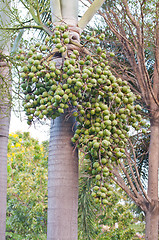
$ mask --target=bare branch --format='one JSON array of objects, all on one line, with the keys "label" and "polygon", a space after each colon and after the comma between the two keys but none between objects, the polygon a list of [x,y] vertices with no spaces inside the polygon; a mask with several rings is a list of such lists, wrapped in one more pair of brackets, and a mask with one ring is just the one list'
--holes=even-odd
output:
[{"label": "bare branch", "polygon": [[[136,186],[137,191],[141,194],[143,194],[140,188],[140,186],[138,182],[139,179],[137,177],[137,180],[134,172],[134,171],[132,167],[131,160],[130,156],[127,154],[127,162],[129,166],[132,176],[134,182]],[[135,163],[132,165],[137,165]]]},{"label": "bare branch", "polygon": [[[128,45],[129,44],[132,48],[132,50],[133,48],[135,52],[137,49],[128,39],[126,36],[125,30],[124,29],[121,23],[120,22],[118,17],[116,13],[111,9],[109,9],[109,13],[110,11],[113,15],[116,21],[116,23],[120,31],[120,33],[122,37],[125,41],[125,43],[126,41]],[[136,42],[136,39],[134,39],[134,42]]]},{"label": "bare branch", "polygon": [[[138,182],[142,191],[144,196],[149,203],[151,202],[150,198],[148,196],[145,191],[143,187],[143,184],[141,182],[140,177],[137,166],[136,165],[136,156],[134,148],[132,143],[130,139],[129,138],[129,142],[132,149],[134,158],[134,162],[133,162],[137,177]],[[130,159],[130,155],[127,154],[127,158],[130,162],[131,157]]]},{"label": "bare branch", "polygon": [[141,197],[141,196],[137,191],[137,190],[132,181],[132,180],[129,175],[128,171],[126,170],[124,165],[122,164],[124,163],[120,163],[121,168],[123,171],[125,175],[132,190],[137,198],[140,199]]},{"label": "bare branch", "polygon": [[137,29],[139,32],[140,30],[140,25],[139,24],[135,19],[131,13],[128,5],[127,0],[122,0],[123,3],[126,11],[127,15],[133,24]]},{"label": "bare branch", "polygon": [[[112,171],[111,172],[115,175],[110,177],[125,191],[136,203],[137,199],[135,195],[134,197],[134,195],[130,189],[131,188],[127,187],[122,177],[120,176],[119,171],[118,169],[114,167]],[[115,176],[116,178],[113,177]]]},{"label": "bare branch", "polygon": [[155,50],[155,64],[154,69],[153,84],[153,89],[156,97],[158,95],[159,91],[159,86],[158,82],[159,78],[159,3],[157,3],[156,6],[156,19],[155,34],[156,39]]},{"label": "bare branch", "polygon": [[135,203],[139,206],[140,206],[143,211],[146,212],[147,210],[145,203],[145,201],[141,202],[141,200],[140,200],[135,196],[134,195],[131,191],[126,185],[122,177],[120,176],[117,168],[113,168],[112,173],[115,175],[113,176],[112,174],[111,178],[122,188]]}]

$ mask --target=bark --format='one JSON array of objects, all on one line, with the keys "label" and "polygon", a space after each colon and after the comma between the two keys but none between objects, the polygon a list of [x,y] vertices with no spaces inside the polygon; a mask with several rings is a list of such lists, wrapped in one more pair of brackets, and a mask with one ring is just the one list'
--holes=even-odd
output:
[{"label": "bark", "polygon": [[[0,119],[0,232],[1,240],[5,239],[6,220],[6,203],[7,197],[6,199],[7,193],[7,147],[8,141],[9,123],[9,116],[4,116],[4,117]],[[6,109],[4,108],[3,108],[4,111]],[[2,110],[2,108],[0,109]],[[5,125],[4,123],[5,121]],[[2,117],[2,114],[1,115]]]},{"label": "bark", "polygon": [[148,204],[146,214],[146,240],[158,240],[158,223],[159,219],[158,210],[158,174],[159,154],[159,120],[158,116],[154,113],[154,117],[151,123],[151,134],[149,150],[149,165],[148,184],[148,196],[151,200],[151,203]]},{"label": "bark", "polygon": [[[10,82],[11,84],[10,73],[10,68],[2,54],[9,55],[10,49],[10,35],[8,34],[4,31],[0,31],[0,238],[1,240],[5,240],[6,220],[6,215],[7,193],[7,157],[8,135],[9,131],[10,115],[10,99],[11,89]],[[0,1],[0,12],[1,20],[0,24],[4,26],[8,26],[10,21],[10,18],[7,12],[8,10],[9,1],[3,2],[5,1]]]},{"label": "bark", "polygon": [[[77,152],[73,151],[73,147],[71,143],[71,137],[73,137],[73,132],[74,118],[69,118],[66,122],[66,114],[64,114],[59,117],[53,121],[51,121],[50,138],[49,152],[48,169],[48,211],[47,234],[47,240],[78,240],[78,221],[77,223],[78,215],[78,159]],[[62,20],[70,26],[77,26],[78,14],[78,1],[76,0],[73,1],[69,0],[51,0],[50,3],[52,16],[52,20],[55,24]],[[57,59],[57,64],[61,64],[60,63]],[[56,5],[58,1],[58,6]],[[61,19],[59,19],[59,15]]]},{"label": "bark", "polygon": [[73,135],[74,118],[70,117],[66,122],[66,114],[64,114],[54,120],[54,124],[51,125],[50,140],[49,152],[48,173],[48,219],[47,240],[78,240],[77,232],[78,224],[77,225],[78,213],[78,160],[77,151],[73,149],[73,146],[71,142],[71,138]]},{"label": "bark", "polygon": [[158,211],[157,207],[151,206],[150,204],[148,211],[147,210],[145,218],[146,222],[146,228],[145,239],[148,240],[158,240]]},{"label": "bark", "polygon": [[[7,155],[8,135],[9,131],[10,115],[10,104],[7,98],[8,96],[7,94],[5,97],[6,92],[3,91],[4,78],[5,79],[9,80],[9,68],[0,62],[0,82],[1,87],[0,92],[0,239],[3,240],[5,239],[6,219],[6,212],[7,192]],[[2,75],[3,77],[2,79],[1,77]]]}]

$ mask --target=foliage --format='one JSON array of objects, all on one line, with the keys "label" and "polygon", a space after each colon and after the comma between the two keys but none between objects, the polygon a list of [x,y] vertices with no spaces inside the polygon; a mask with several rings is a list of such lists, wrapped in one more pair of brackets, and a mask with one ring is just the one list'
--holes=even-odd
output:
[{"label": "foliage", "polygon": [[100,205],[95,203],[91,194],[91,189],[94,181],[88,173],[86,172],[87,164],[85,161],[81,161],[80,164],[79,194],[79,216],[78,214],[79,222],[79,239],[83,240],[84,239],[90,240],[93,239],[99,240],[112,239],[116,240],[117,239],[125,240],[140,239],[136,236],[144,236],[144,230],[143,213],[130,201],[128,197],[121,188],[114,184],[111,181],[107,183],[112,193],[109,197],[109,203],[105,206],[101,204]]},{"label": "foliage", "polygon": [[90,190],[92,186],[92,180],[86,172],[83,174],[85,174],[83,177],[81,166],[80,168],[79,188],[79,192],[78,211],[78,235],[79,239],[85,239],[89,240],[92,239],[96,239],[97,235],[97,228],[95,223],[96,223],[97,216],[96,213],[97,213],[96,209],[96,205],[94,201],[93,202],[93,197],[91,196],[91,192]]},{"label": "foliage", "polygon": [[[29,133],[21,133],[17,132],[9,135],[8,154],[8,194],[7,217],[7,226],[6,239],[37,239],[41,240],[46,238],[47,200],[47,164],[48,142],[44,142],[43,144],[39,144],[38,141],[30,137]],[[109,198],[109,204],[106,206],[100,205],[95,203],[91,194],[91,189],[94,183],[91,181],[95,181],[88,174],[87,170],[89,167],[86,160],[80,160],[80,167],[79,192],[79,213],[78,217],[79,221],[79,239],[100,239],[132,239],[131,237],[140,230],[142,234],[143,228],[135,229],[135,224],[140,214],[133,214],[135,207],[128,200],[121,190],[111,187],[112,183],[108,184],[112,194]],[[115,223],[118,223],[118,228],[115,228]]]},{"label": "foliage", "polygon": [[48,148],[47,150],[48,143],[39,144],[38,140],[31,138],[28,132],[21,133],[17,132],[9,135],[8,154],[8,190],[7,201],[8,199],[7,208],[7,239],[45,239],[46,231],[47,207],[47,158]]},{"label": "foliage", "polygon": [[138,231],[141,231],[142,237],[144,228],[143,223],[139,224],[139,228],[137,230],[135,227],[138,220],[136,216],[133,214],[132,209],[133,204],[130,203],[122,191],[120,194],[119,194],[115,192],[113,197],[111,200],[111,204],[105,207],[101,213],[99,217],[100,220],[98,221],[101,228],[101,233],[99,234],[97,239],[102,240],[107,239],[107,240],[111,239],[132,240],[135,236]]}]

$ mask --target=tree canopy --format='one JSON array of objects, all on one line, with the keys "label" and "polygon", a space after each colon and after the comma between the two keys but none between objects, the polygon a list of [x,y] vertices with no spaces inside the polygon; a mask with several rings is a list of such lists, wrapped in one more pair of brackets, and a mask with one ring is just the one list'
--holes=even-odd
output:
[{"label": "tree canopy", "polygon": [[19,132],[9,134],[8,153],[8,182],[7,205],[7,239],[41,239],[45,239],[46,234],[47,204],[47,171],[48,149],[48,141],[40,144],[36,139],[32,138],[28,132],[21,133]]}]

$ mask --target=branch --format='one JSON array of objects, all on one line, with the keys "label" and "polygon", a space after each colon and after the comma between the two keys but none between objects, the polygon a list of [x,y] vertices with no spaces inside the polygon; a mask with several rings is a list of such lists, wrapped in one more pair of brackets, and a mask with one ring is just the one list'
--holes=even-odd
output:
[{"label": "branch", "polygon": [[139,69],[140,75],[143,76],[143,81],[142,79],[144,86],[145,84],[145,89],[143,89],[143,97],[144,95],[145,102],[147,102],[146,99],[146,95],[147,93],[150,98],[149,94],[151,95],[153,99],[157,106],[159,106],[159,102],[157,98],[157,95],[156,97],[152,87],[150,79],[148,72],[146,68],[145,62],[145,58],[144,55],[143,50],[140,45],[139,51],[138,49],[137,57]]},{"label": "branch", "polygon": [[157,104],[159,104],[158,103],[153,92],[148,73],[145,65],[145,61],[143,51],[143,49],[140,43],[138,41],[139,48],[135,50],[137,54],[137,56],[138,64],[137,64],[134,53],[132,49],[132,43],[122,34],[118,32],[112,22],[112,20],[109,13],[106,10],[106,14],[103,14],[100,10],[100,13],[103,17],[113,33],[114,33],[121,43],[124,49],[126,55],[135,73],[138,80],[139,85],[141,90],[141,92],[146,103],[148,105],[149,103],[147,98],[146,95],[150,92],[153,98]]},{"label": "branch", "polygon": [[155,34],[156,36],[155,40],[156,38],[155,51],[155,64],[154,69],[153,84],[153,89],[156,96],[158,95],[159,91],[159,82],[158,84],[159,76],[159,3],[157,3],[156,6],[156,21],[155,32],[156,30]]},{"label": "branch", "polygon": [[[125,42],[131,46],[134,50],[135,51],[137,51],[137,48],[130,42],[126,36],[126,35],[125,31],[121,23],[120,22],[118,17],[116,13],[111,9],[108,10],[113,14],[113,15],[116,21],[116,23],[120,31],[122,37],[125,41]],[[135,37],[134,39],[135,41],[133,42],[136,42],[136,39]],[[134,35],[132,36],[134,37]]]},{"label": "branch", "polygon": [[127,1],[128,0],[122,0],[123,3],[127,14],[129,18],[133,24],[137,29],[138,30],[140,30],[140,28],[139,24],[135,19],[131,13],[129,9],[129,7]]},{"label": "branch", "polygon": [[[127,187],[123,179],[120,175],[117,168],[112,168],[114,169],[110,171],[115,175],[110,177],[125,191],[136,203],[137,198],[135,197],[130,189],[130,188]],[[115,176],[116,178],[113,177]]]},{"label": "branch", "polygon": [[[159,105],[159,103],[156,98],[151,85],[148,72],[147,71],[145,64],[144,51],[144,43],[143,31],[142,31],[143,29],[140,29],[140,25],[138,21],[137,22],[131,13],[128,5],[127,0],[122,0],[123,3],[126,11],[127,15],[128,16],[132,23],[136,28],[137,29],[137,33],[139,41],[138,42],[139,48],[137,52],[137,58],[140,54],[140,57],[138,59],[139,68],[141,76],[143,75],[145,78],[143,77],[143,81],[141,77],[140,84],[144,99],[145,99],[145,102],[147,102],[146,99],[146,90],[144,88],[144,84],[148,91],[149,89],[153,98],[157,105]],[[143,2],[141,6],[141,10],[142,22],[143,20],[143,15],[142,17],[143,11],[142,13],[142,8]],[[143,26],[141,27],[143,28]],[[141,63],[140,61],[141,59]],[[143,85],[142,83],[143,82]]]},{"label": "branch", "polygon": [[41,22],[40,15],[40,11],[39,2],[40,1],[36,0],[37,7],[36,11],[37,9],[37,17],[39,20],[39,22]]},{"label": "branch", "polygon": [[29,7],[27,6],[23,0],[20,0],[20,1],[24,6],[27,10],[28,9],[29,12]]},{"label": "branch", "polygon": [[[36,26],[31,26],[30,28],[33,28],[42,29],[51,36],[52,34],[52,32],[48,27],[43,24],[40,18],[38,6],[37,7],[36,12],[37,10],[37,15],[35,14],[33,6],[31,1],[29,0],[29,6],[31,7],[26,6],[26,4],[22,1],[24,0],[21,0],[23,4],[29,11],[33,18],[36,23],[37,23],[38,27]],[[17,29],[29,28],[30,27],[28,26],[24,26]]]},{"label": "branch", "polygon": [[41,25],[41,22],[42,24],[40,17],[39,19],[38,15],[35,14],[33,6],[30,4],[30,8],[29,11],[33,18],[35,22],[39,25]]},{"label": "branch", "polygon": [[[135,73],[138,80],[141,91],[144,97],[145,95],[145,80],[144,82],[142,75],[140,70],[139,72],[139,66],[137,65],[133,50],[132,49],[131,47],[132,45],[128,39],[118,32],[115,27],[112,23],[112,20],[108,12],[106,12],[106,16],[101,12],[100,12],[103,17],[113,33],[114,33],[121,43],[125,51],[125,53]],[[145,100],[146,102],[146,98],[144,98]]]},{"label": "branch", "polygon": [[36,29],[43,30],[51,36],[52,36],[52,32],[48,27],[43,24],[39,25],[27,25],[16,27],[5,27],[7,28],[0,27],[0,31],[1,30],[16,31],[24,29]]},{"label": "branch", "polygon": [[[148,196],[145,191],[141,182],[140,177],[137,166],[136,165],[136,159],[135,161],[136,157],[136,156],[133,145],[130,139],[129,138],[129,142],[132,149],[135,162],[134,165],[137,176],[138,182],[142,191],[144,196],[149,203],[151,202],[150,198]],[[128,157],[128,159],[130,159],[130,155],[126,157]]]},{"label": "branch", "polygon": [[12,30],[14,31],[17,30],[17,31],[23,29],[27,28],[25,29],[32,28],[39,29],[43,29],[43,27],[42,26],[34,25],[27,25],[25,26],[21,26],[17,27],[19,26],[15,27],[0,27],[0,30],[10,30],[8,31]]},{"label": "branch", "polygon": [[116,185],[118,185],[122,188],[135,203],[139,206],[140,206],[143,211],[146,212],[147,209],[146,208],[144,202],[142,202],[137,198],[135,197],[131,191],[126,185],[122,177],[120,176],[117,168],[113,168],[112,173],[115,175],[110,177],[118,184]]},{"label": "branch", "polygon": [[141,10],[141,17],[140,18],[142,19],[141,30],[141,34],[142,40],[141,38],[142,42],[141,42],[143,49],[144,47],[144,17],[143,6],[145,2],[145,0],[142,0],[144,1],[140,4]]},{"label": "branch", "polygon": [[130,23],[126,17],[125,21],[127,24],[129,28],[131,33],[131,37],[133,37],[134,45],[135,43],[135,47],[137,50],[137,44],[138,42],[136,37],[133,31],[133,29]]},{"label": "branch", "polygon": [[129,175],[127,170],[126,170],[124,165],[121,163],[120,164],[121,168],[123,171],[128,181],[128,183],[129,183],[132,190],[137,198],[140,198],[140,196],[135,187],[132,181],[132,180]]},{"label": "branch", "polygon": [[130,156],[128,154],[127,156],[127,161],[128,165],[129,165],[133,180],[135,183],[137,189],[139,193],[139,194],[143,194],[143,193],[140,188],[140,186],[137,180],[132,167],[131,160]]},{"label": "branch", "polygon": [[[136,69],[137,67],[137,66],[132,48],[136,51],[135,47],[132,44],[127,38],[120,33],[119,33],[115,27],[112,22],[112,20],[109,13],[107,12],[106,11],[106,16],[100,11],[99,10],[100,14],[101,14],[108,25],[113,33],[114,33],[119,40],[125,50],[125,51],[127,54],[127,58],[129,59],[131,66],[135,67]],[[137,72],[136,70],[135,72]]]}]

